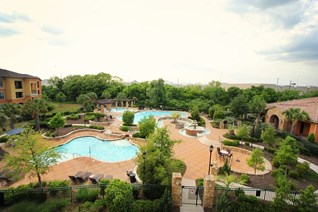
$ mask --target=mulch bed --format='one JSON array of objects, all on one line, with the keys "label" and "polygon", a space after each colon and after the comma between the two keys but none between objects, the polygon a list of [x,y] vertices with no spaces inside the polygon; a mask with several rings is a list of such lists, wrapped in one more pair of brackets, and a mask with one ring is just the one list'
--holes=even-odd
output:
[{"label": "mulch bed", "polygon": [[[247,186],[253,187],[256,188],[260,188],[265,189],[265,188],[269,189],[273,188],[276,184],[275,178],[271,176],[271,172],[267,174],[262,176],[249,175],[251,181]],[[297,190],[303,189],[307,187],[307,186],[311,184],[317,189],[318,187],[318,181],[316,180],[311,180],[300,178],[296,180],[292,178],[288,177],[288,179],[292,181]],[[264,157],[271,162],[274,155],[265,151],[264,152]],[[318,161],[317,157],[303,157],[303,155],[300,155],[300,157],[309,161]],[[247,149],[247,150],[251,151],[255,148],[248,146],[242,145],[238,146],[243,149]],[[273,167],[273,171],[277,168]]]}]

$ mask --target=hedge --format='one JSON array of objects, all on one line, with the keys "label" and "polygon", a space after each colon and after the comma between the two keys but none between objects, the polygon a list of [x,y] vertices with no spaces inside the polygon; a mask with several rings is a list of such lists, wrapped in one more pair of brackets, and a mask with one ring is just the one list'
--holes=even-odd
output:
[{"label": "hedge", "polygon": [[237,146],[235,147],[239,146],[239,143],[241,143],[237,140],[232,141],[228,140],[224,140],[223,143],[224,145],[229,146]]}]

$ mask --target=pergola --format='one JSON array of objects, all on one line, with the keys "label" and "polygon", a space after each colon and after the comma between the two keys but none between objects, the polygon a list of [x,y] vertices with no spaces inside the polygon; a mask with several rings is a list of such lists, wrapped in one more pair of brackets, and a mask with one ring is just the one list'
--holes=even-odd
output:
[{"label": "pergola", "polygon": [[112,107],[134,107],[136,99],[100,99],[98,101],[97,99],[98,108],[100,108],[103,112],[106,107],[107,110],[111,110]]}]

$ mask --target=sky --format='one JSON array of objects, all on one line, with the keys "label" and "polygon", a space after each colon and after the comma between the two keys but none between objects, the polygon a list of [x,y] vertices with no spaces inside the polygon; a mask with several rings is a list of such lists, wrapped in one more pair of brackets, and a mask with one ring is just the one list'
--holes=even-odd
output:
[{"label": "sky", "polygon": [[214,80],[229,83],[267,83],[283,85],[289,85],[290,81],[300,86],[318,85],[318,0],[312,0],[156,0],[27,0],[0,0],[0,68],[37,76],[43,79],[47,79],[53,76],[64,77],[71,75],[95,74],[103,72],[122,78],[125,82],[138,81],[147,81],[162,78],[166,81],[177,83],[207,83]]}]

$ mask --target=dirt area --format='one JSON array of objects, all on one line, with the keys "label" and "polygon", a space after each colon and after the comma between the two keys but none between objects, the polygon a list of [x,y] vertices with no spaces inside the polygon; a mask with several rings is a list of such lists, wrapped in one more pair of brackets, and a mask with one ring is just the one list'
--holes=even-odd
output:
[{"label": "dirt area", "polygon": [[[264,188],[272,188],[276,185],[275,178],[271,176],[271,173],[261,176],[249,175],[251,181],[247,186],[266,189]],[[316,175],[315,174],[311,169],[310,172],[310,177],[306,177],[308,179],[300,178],[296,180],[292,178],[288,177],[289,180],[291,180],[296,190],[303,189],[307,187],[307,186],[311,184],[317,189],[318,189],[318,182],[317,177],[313,177]],[[303,157],[303,154],[299,156],[304,159],[312,162],[314,161],[318,162],[318,158],[314,157]],[[264,156],[267,160],[271,161],[274,155],[265,151],[264,152]],[[254,148],[249,146],[241,145],[238,147],[252,151]],[[272,171],[276,169],[274,166]],[[318,164],[318,163],[314,163],[317,164]]]}]

